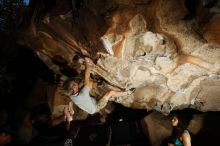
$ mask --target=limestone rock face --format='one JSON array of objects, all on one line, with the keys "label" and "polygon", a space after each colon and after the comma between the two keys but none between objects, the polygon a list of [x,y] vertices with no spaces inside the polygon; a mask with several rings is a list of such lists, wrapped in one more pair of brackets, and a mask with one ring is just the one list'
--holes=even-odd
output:
[{"label": "limestone rock face", "polygon": [[[94,94],[100,97],[106,91],[112,89],[118,90],[123,89],[127,90],[134,87],[136,88],[135,93],[124,98],[119,98],[114,101],[128,107],[159,111],[166,114],[175,109],[192,108],[202,111],[220,111],[220,58],[219,25],[217,25],[220,17],[216,14],[210,14],[207,9],[199,5],[198,8],[214,17],[208,21],[202,21],[202,12],[198,14],[191,20],[183,20],[188,11],[184,6],[184,0],[139,0],[137,1],[133,0],[117,1],[85,0],[82,8],[79,9],[79,17],[73,15],[75,11],[61,14],[53,16],[49,11],[40,24],[32,22],[28,30],[22,34],[18,40],[19,43],[33,49],[36,53],[55,73],[60,74],[65,78],[75,75],[74,70],[79,74],[84,71],[83,56],[89,56],[94,62],[92,65],[92,72],[95,76],[102,77],[105,81],[98,85]],[[96,53],[100,51],[108,54],[97,59]],[[68,73],[64,72],[68,69]]]}]

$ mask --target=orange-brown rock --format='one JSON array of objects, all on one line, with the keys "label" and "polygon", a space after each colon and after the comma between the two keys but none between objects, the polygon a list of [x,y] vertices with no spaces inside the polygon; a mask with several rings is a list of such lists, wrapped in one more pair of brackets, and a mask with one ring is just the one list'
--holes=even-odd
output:
[{"label": "orange-brown rock", "polygon": [[[166,114],[175,109],[190,108],[194,108],[203,111],[220,111],[220,50],[218,34],[219,24],[219,17],[215,16],[204,26],[200,32],[204,32],[204,34],[198,33],[200,22],[197,18],[198,14],[193,20],[182,20],[187,13],[183,0],[178,1],[174,0],[144,0],[104,1],[98,0],[92,1],[88,0],[84,2],[84,7],[80,9],[79,17],[74,17],[71,12],[51,17],[48,12],[41,24],[32,23],[27,31],[23,33],[19,39],[19,43],[33,49],[40,58],[56,73],[63,75],[63,79],[68,77],[61,71],[62,63],[67,67],[80,73],[84,70],[82,62],[84,56],[88,56],[94,60],[93,69],[94,74],[105,79],[100,88],[96,88],[98,93],[112,89],[128,89],[134,87],[136,88],[135,93],[125,98],[119,98],[114,101],[128,107],[155,110]],[[109,54],[108,56],[102,57],[96,62],[98,50]],[[73,58],[77,55],[81,58],[81,64],[76,62]],[[59,100],[56,104],[63,104]]]}]

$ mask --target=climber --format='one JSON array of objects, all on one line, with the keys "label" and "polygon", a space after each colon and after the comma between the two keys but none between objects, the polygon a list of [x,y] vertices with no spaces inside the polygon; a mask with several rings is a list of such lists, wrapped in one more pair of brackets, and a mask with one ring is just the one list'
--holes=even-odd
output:
[{"label": "climber", "polygon": [[102,109],[107,105],[109,99],[112,98],[120,97],[132,94],[135,90],[134,88],[124,92],[118,91],[110,91],[105,94],[98,102],[93,98],[89,95],[89,93],[92,87],[93,82],[90,79],[90,69],[91,71],[90,63],[91,63],[89,58],[85,58],[85,67],[86,65],[84,80],[83,86],[81,90],[79,90],[80,86],[80,81],[76,78],[71,78],[66,80],[63,85],[65,92],[66,90],[67,95],[69,95],[72,101],[81,109],[85,111],[90,114],[93,114],[98,112]]}]

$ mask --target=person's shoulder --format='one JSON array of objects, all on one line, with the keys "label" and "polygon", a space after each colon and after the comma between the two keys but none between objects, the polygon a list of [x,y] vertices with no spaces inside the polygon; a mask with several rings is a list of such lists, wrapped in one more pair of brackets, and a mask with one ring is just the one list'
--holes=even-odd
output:
[{"label": "person's shoulder", "polygon": [[184,133],[190,135],[190,133],[187,129],[183,131],[183,135]]},{"label": "person's shoulder", "polygon": [[80,92],[84,92],[88,91],[88,93],[91,89],[91,87],[87,85],[84,85],[80,91]]},{"label": "person's shoulder", "polygon": [[188,130],[184,130],[183,134],[182,135],[183,138],[186,138],[189,139],[187,138],[191,139],[191,138],[190,134]]}]

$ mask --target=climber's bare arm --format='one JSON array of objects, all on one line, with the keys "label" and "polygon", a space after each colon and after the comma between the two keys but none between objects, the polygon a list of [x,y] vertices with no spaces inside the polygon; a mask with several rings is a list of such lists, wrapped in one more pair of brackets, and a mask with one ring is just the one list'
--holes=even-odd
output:
[{"label": "climber's bare arm", "polygon": [[84,84],[90,87],[91,89],[92,87],[92,83],[93,83],[90,79],[91,68],[90,63],[90,59],[86,57],[85,60],[85,67],[86,65],[85,72],[85,77]]}]

